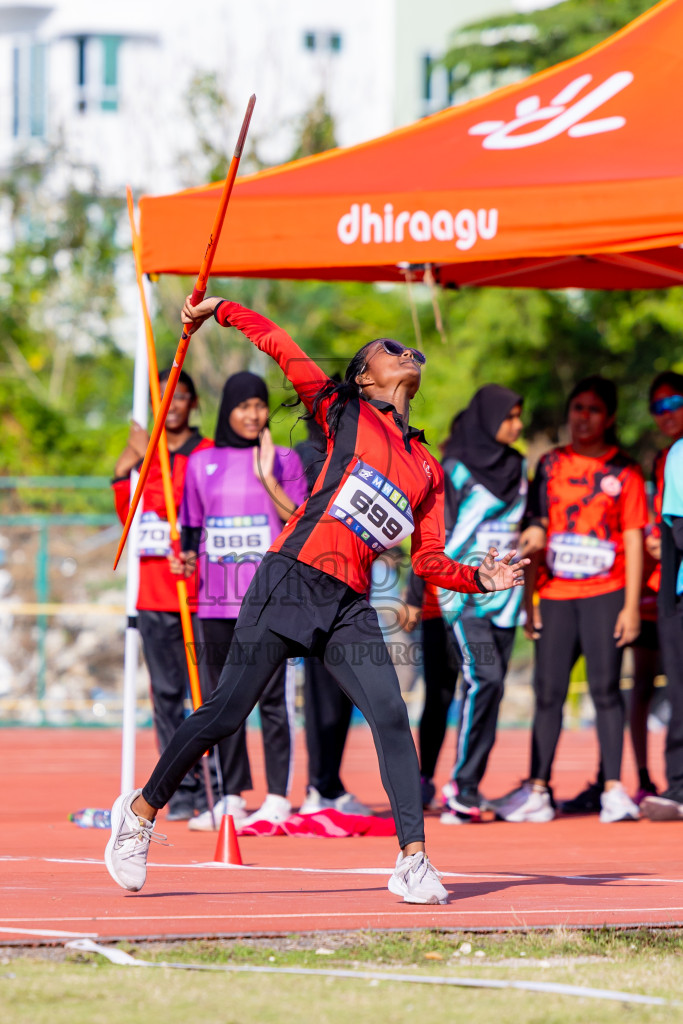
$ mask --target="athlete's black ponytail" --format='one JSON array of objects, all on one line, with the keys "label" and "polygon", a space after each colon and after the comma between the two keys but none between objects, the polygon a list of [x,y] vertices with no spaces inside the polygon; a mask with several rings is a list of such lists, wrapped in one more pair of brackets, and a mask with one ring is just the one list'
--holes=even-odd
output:
[{"label": "athlete's black ponytail", "polygon": [[312,416],[316,417],[321,404],[331,396],[335,396],[328,408],[326,419],[328,427],[328,435],[333,438],[338,428],[339,421],[344,408],[351,399],[358,398],[362,393],[362,388],[357,382],[356,378],[364,372],[367,364],[366,357],[368,349],[373,343],[369,342],[356,352],[347,367],[342,381],[337,381],[332,378],[315,394],[312,404]]}]

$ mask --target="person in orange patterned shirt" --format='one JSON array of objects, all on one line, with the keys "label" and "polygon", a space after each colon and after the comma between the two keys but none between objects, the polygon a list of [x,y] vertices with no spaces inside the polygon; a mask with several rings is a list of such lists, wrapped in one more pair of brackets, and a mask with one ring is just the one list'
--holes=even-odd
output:
[{"label": "person in orange patterned shirt", "polygon": [[606,822],[638,818],[638,809],[625,792],[620,780],[624,723],[624,711],[620,693],[620,673],[623,648],[638,636],[640,629],[639,607],[643,558],[643,531],[648,519],[644,481],[639,466],[617,445],[614,427],[617,404],[616,388],[612,382],[596,374],[577,383],[568,400],[570,444],[553,449],[540,459],[529,497],[530,524],[519,542],[524,551],[536,550],[527,579],[525,633],[537,642],[534,679],[536,702],[532,734],[530,780],[496,805],[498,816],[509,821],[548,821],[554,817],[549,782],[572,668],[581,653],[585,656],[589,688],[595,706],[598,737],[606,777],[599,819]]}]

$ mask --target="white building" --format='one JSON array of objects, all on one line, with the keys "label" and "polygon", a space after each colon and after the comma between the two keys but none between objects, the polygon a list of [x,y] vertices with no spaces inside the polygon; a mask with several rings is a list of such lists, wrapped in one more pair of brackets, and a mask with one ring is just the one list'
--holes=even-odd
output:
[{"label": "white building", "polygon": [[194,4],[180,0],[57,0],[41,2],[0,3],[0,163],[19,151],[62,141],[73,158],[98,167],[105,187],[119,191],[128,182],[135,190],[159,193],[204,182],[207,167],[196,147],[197,133],[188,111],[188,90],[194,76],[215,74],[216,85],[228,98],[231,111],[207,126],[217,145],[230,154],[248,97],[254,91],[258,98],[249,141],[263,161],[277,163],[290,158],[302,115],[322,93],[333,115],[339,143],[344,146],[375,137],[447,104],[445,75],[431,74],[434,61],[444,53],[451,32],[469,21],[557,0],[346,0],[343,4],[329,0],[201,0]]}]

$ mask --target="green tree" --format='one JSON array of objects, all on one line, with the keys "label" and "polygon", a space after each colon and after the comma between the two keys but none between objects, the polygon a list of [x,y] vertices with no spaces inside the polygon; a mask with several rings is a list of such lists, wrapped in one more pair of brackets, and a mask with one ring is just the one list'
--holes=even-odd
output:
[{"label": "green tree", "polygon": [[456,33],[443,61],[449,72],[451,96],[456,96],[479,76],[493,85],[502,75],[506,79],[523,77],[577,56],[607,38],[654,5],[650,0],[566,0],[558,5],[524,14],[494,17],[472,23]]},{"label": "green tree", "polygon": [[0,179],[0,195],[6,216],[6,233],[11,241],[0,258],[0,468],[4,474],[97,474],[110,472],[108,452],[114,452],[122,441],[111,433],[111,422],[125,421],[132,364],[114,342],[114,321],[120,313],[116,292],[115,272],[120,249],[116,239],[117,222],[123,207],[121,200],[104,194],[93,170],[70,164],[58,149],[39,161],[19,158]]}]

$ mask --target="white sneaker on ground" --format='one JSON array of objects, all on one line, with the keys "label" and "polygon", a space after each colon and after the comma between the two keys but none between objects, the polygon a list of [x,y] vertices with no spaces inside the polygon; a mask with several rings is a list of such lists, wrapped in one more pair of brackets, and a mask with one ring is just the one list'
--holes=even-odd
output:
[{"label": "white sneaker on ground", "polygon": [[221,798],[214,804],[213,820],[209,809],[188,821],[188,829],[199,831],[219,831],[224,813],[232,816],[236,828],[242,824],[247,815],[246,808],[246,801],[240,795],[229,795]]},{"label": "white sneaker on ground", "polygon": [[642,801],[640,805],[640,812],[642,817],[652,821],[679,820],[683,817],[683,803],[669,797],[649,794]]},{"label": "white sneaker on ground", "polygon": [[639,808],[631,799],[621,785],[604,791],[601,795],[600,800],[601,804],[600,819],[601,823],[611,823],[622,821],[639,819],[640,815]]},{"label": "white sneaker on ground", "polygon": [[361,816],[370,816],[373,814],[372,810],[356,798],[354,794],[347,792],[332,801],[333,807],[337,810],[342,813]]},{"label": "white sneaker on ground", "polygon": [[273,794],[267,794],[266,798],[260,808],[247,817],[244,817],[238,826],[241,828],[249,826],[261,821],[276,824],[284,821],[291,816],[291,805],[286,797]]},{"label": "white sneaker on ground", "polygon": [[441,790],[442,798],[442,805],[447,808],[449,800],[453,797],[457,796],[458,790],[456,784],[451,780],[444,784]]},{"label": "white sneaker on ground", "polygon": [[530,783],[524,783],[519,789],[515,791],[506,799],[495,802],[495,812],[498,817],[505,821],[517,823],[523,822],[542,823],[551,821],[556,816],[552,805],[549,792],[534,789]]},{"label": "white sneaker on ground", "polygon": [[395,869],[389,879],[388,886],[389,891],[396,895],[402,896],[405,902],[419,904],[444,904],[448,902],[448,892],[441,883],[441,875],[433,866],[425,854],[420,852],[406,857],[399,851]]},{"label": "white sneaker on ground", "polygon": [[137,815],[131,808],[131,804],[142,793],[141,788],[117,797],[111,812],[111,835],[105,850],[105,864],[112,878],[123,888],[130,891],[139,891],[144,885],[146,878],[146,863],[150,841],[163,842],[167,837],[162,835],[153,836],[154,823]]},{"label": "white sneaker on ground", "polygon": [[352,794],[347,792],[334,799],[323,798],[314,786],[309,786],[306,797],[298,812],[301,815],[313,814],[324,810],[335,809],[342,813],[364,816],[372,816],[372,810],[362,803]]}]

